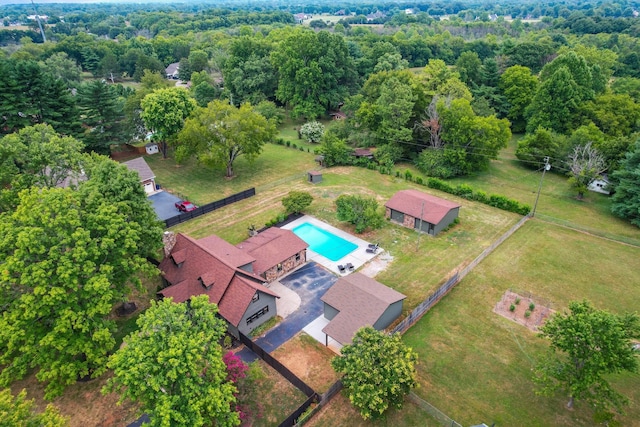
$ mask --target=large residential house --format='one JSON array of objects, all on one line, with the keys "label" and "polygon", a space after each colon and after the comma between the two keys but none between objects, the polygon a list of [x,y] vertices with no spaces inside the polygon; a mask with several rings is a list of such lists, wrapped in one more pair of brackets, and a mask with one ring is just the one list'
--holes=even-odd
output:
[{"label": "large residential house", "polygon": [[189,300],[193,296],[208,295],[210,302],[218,305],[219,315],[227,321],[229,332],[238,337],[240,333],[246,334],[277,314],[276,300],[279,296],[267,287],[269,282],[300,265],[306,261],[306,244],[289,231],[272,228],[252,237],[237,247],[214,235],[197,240],[181,233],[175,234],[169,232],[165,233],[165,257],[158,267],[162,272],[165,287],[157,293],[162,297],[171,298],[178,303]]}]

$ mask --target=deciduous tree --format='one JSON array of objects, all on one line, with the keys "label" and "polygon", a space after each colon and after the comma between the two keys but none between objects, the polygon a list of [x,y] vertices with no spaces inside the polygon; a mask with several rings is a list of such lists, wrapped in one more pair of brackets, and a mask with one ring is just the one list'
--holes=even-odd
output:
[{"label": "deciduous tree", "polygon": [[554,314],[541,329],[541,336],[550,340],[550,353],[536,366],[534,379],[539,386],[537,393],[548,395],[561,389],[568,397],[567,407],[572,408],[575,400],[584,400],[599,410],[620,410],[628,400],[612,388],[604,375],[627,371],[634,372],[638,371],[638,356],[629,339],[640,337],[640,319],[637,314],[616,315],[594,307],[587,301],[569,303],[569,312]]},{"label": "deciduous tree", "polygon": [[573,151],[569,154],[567,164],[570,176],[569,182],[571,186],[577,193],[579,199],[582,199],[590,184],[602,174],[607,168],[604,158],[590,142],[586,144],[574,147]]},{"label": "deciduous tree", "polygon": [[141,102],[142,111],[141,116],[147,128],[154,132],[155,136],[161,143],[161,150],[165,159],[167,156],[167,142],[173,139],[183,127],[185,120],[197,106],[196,101],[190,97],[187,91],[182,88],[175,88],[159,89],[145,96]]},{"label": "deciduous tree", "polygon": [[[104,157],[98,166],[87,163],[89,179],[76,190],[59,188],[26,190],[20,194],[19,204],[15,212],[3,214],[0,223],[0,304],[3,308],[0,320],[0,381],[5,385],[15,379],[24,377],[30,370],[35,370],[37,380],[47,383],[45,397],[54,397],[80,378],[95,378],[106,370],[107,355],[113,349],[115,324],[108,317],[116,303],[123,300],[133,284],[140,285],[139,273],[154,271],[146,258],[159,248],[162,232],[139,183],[139,176],[125,168]],[[115,165],[111,169],[103,167],[107,162]]]},{"label": "deciduous tree", "polygon": [[312,203],[313,199],[312,195],[308,192],[296,191],[290,191],[286,197],[282,199],[282,203],[288,213],[292,213],[296,214],[302,212]]},{"label": "deciduous tree", "polygon": [[344,346],[341,350],[341,356],[332,359],[331,363],[336,372],[343,374],[342,382],[348,394],[349,399],[365,420],[380,418],[389,407],[402,408],[405,396],[417,385],[415,366],[417,359],[417,354],[410,348],[404,345],[399,334],[387,335],[369,326],[359,330],[354,337],[352,344]]},{"label": "deciduous tree", "polygon": [[159,302],[152,301],[151,307],[138,318],[138,330],[125,337],[125,345],[110,357],[109,366],[114,372],[114,377],[110,379],[104,391],[118,391],[122,400],[129,399],[140,404],[143,411],[150,415],[151,426],[187,425],[192,426],[235,426],[241,423],[235,408],[235,398],[236,386],[230,381],[219,341],[225,333],[225,322],[216,317],[217,305],[209,303],[208,296],[198,296],[178,305],[168,298]]},{"label": "deciduous tree", "polygon": [[340,221],[346,221],[354,225],[356,233],[361,233],[368,228],[375,229],[382,227],[384,220],[382,214],[378,212],[378,203],[374,197],[366,197],[355,195],[341,195],[336,199],[337,217]]},{"label": "deciduous tree", "polygon": [[274,125],[254,110],[250,104],[243,104],[238,108],[225,102],[216,100],[210,103],[206,108],[197,110],[194,115],[186,121],[184,128],[178,136],[180,147],[184,147],[185,152],[196,156],[200,162],[208,166],[225,168],[227,177],[233,177],[233,164],[238,157],[244,155],[250,163],[259,155],[264,144],[273,138],[275,134],[275,129]]},{"label": "deciduous tree", "polygon": [[500,78],[499,86],[506,98],[509,104],[509,109],[506,117],[511,121],[513,132],[524,132],[526,125],[526,121],[524,116],[526,108],[531,102],[536,92],[538,84],[537,78],[532,74],[530,69],[519,65],[515,65],[506,69]]},{"label": "deciduous tree", "polygon": [[304,138],[309,142],[314,143],[319,143],[321,140],[325,130],[324,124],[316,121],[312,121],[308,122],[301,126],[300,131],[300,135]]}]

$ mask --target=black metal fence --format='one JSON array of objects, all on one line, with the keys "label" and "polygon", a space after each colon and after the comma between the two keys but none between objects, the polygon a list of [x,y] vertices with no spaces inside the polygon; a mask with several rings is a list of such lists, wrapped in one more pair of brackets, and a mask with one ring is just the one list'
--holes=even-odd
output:
[{"label": "black metal fence", "polygon": [[253,196],[256,194],[255,188],[252,188],[232,195],[220,200],[201,206],[190,212],[186,212],[173,217],[169,218],[164,221],[167,228],[171,227],[197,217],[216,210],[226,206]]}]

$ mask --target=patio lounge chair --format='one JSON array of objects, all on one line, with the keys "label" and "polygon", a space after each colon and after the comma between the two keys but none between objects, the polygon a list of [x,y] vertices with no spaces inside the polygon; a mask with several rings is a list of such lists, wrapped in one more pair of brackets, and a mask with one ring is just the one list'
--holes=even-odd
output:
[{"label": "patio lounge chair", "polygon": [[349,271],[354,271],[354,267],[352,263],[348,263],[347,262],[346,267]]},{"label": "patio lounge chair", "polygon": [[368,247],[366,250],[367,253],[374,253],[374,255],[377,251],[378,247],[376,246],[372,247]]},{"label": "patio lounge chair", "polygon": [[376,243],[374,244],[368,244],[368,248],[372,249],[376,249],[380,246]]},{"label": "patio lounge chair", "polygon": [[345,266],[341,265],[338,265],[338,270],[339,268],[340,273],[342,273],[346,272],[346,270]]}]

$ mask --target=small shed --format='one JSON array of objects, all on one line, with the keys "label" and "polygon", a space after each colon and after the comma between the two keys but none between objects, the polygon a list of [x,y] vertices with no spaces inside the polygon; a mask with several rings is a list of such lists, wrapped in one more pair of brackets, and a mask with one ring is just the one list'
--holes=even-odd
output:
[{"label": "small shed", "polygon": [[362,158],[373,159],[374,155],[372,151],[368,148],[356,148],[353,153],[353,156],[357,158]]},{"label": "small shed", "polygon": [[309,171],[308,174],[308,180],[309,182],[314,184],[318,183],[322,181],[322,173],[317,171]]},{"label": "small shed", "polygon": [[148,155],[149,153],[149,155],[158,153],[159,151],[158,145],[155,143],[149,143],[145,145],[145,150]]}]

